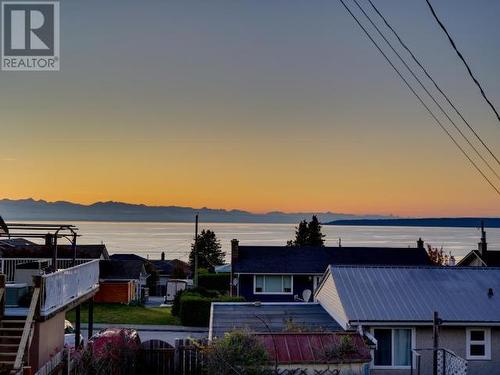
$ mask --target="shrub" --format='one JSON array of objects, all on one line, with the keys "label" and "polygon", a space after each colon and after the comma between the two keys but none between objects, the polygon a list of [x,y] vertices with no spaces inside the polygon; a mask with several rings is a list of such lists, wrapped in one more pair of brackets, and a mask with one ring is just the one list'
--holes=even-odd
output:
[{"label": "shrub", "polygon": [[220,294],[216,291],[210,291],[205,288],[201,287],[191,289],[187,290],[179,291],[174,298],[171,312],[173,316],[180,316],[180,302],[181,296],[185,295],[198,296],[213,298],[219,297]]},{"label": "shrub", "polygon": [[250,375],[263,374],[269,361],[268,354],[264,346],[255,336],[239,331],[234,331],[215,341],[204,349],[205,357],[205,368],[208,374],[231,375],[235,373],[242,373]]},{"label": "shrub", "polygon": [[203,287],[209,290],[215,290],[223,294],[229,292],[230,282],[230,274],[218,274],[209,273],[205,274],[200,274],[198,280],[200,287]]},{"label": "shrub", "polygon": [[190,293],[183,293],[180,298],[180,305],[179,314],[182,324],[186,326],[195,326],[206,327],[209,325],[211,302],[243,302],[245,298],[239,297],[220,296],[215,298],[207,297]]},{"label": "shrub", "polygon": [[348,355],[359,352],[352,340],[352,337],[346,335],[341,337],[340,342],[331,344],[324,347],[320,355],[326,363],[338,362],[342,363]]}]

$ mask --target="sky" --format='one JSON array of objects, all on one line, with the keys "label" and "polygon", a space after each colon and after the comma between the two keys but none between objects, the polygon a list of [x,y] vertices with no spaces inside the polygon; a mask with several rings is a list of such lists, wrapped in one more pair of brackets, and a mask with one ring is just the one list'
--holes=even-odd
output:
[{"label": "sky", "polygon": [[[482,179],[408,91],[337,0],[168,0],[156,1],[65,0],[61,2],[61,72],[0,72],[0,198],[28,198],[86,203],[111,200],[156,205],[173,205],[266,211],[327,211],[363,214],[391,214],[405,216],[500,216],[500,197]],[[492,149],[500,153],[500,124],[493,116],[429,12],[424,1],[374,0]],[[435,7],[495,104],[500,105],[500,49],[499,28],[500,2],[488,0],[434,0]]]}]

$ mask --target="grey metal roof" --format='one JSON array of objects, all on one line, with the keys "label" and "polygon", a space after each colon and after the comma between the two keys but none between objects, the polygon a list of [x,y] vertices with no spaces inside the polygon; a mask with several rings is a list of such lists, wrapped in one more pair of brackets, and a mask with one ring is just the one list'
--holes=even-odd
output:
[{"label": "grey metal roof", "polygon": [[[330,266],[327,278],[331,278],[332,282],[325,281],[316,296],[329,312],[345,321],[340,323],[360,321],[400,322],[398,321],[427,322],[431,321],[433,312],[437,311],[443,320],[450,323],[469,322],[500,323],[500,268],[469,267],[375,267]],[[493,290],[493,297],[488,296],[489,287]]]},{"label": "grey metal roof", "polygon": [[317,303],[262,303],[259,305],[252,303],[212,303],[212,311],[210,319],[210,338],[221,337],[227,332],[234,330],[247,330],[253,332],[269,333],[269,331],[274,332],[283,332],[293,328],[297,330],[312,332],[330,332],[342,330],[337,322]]}]

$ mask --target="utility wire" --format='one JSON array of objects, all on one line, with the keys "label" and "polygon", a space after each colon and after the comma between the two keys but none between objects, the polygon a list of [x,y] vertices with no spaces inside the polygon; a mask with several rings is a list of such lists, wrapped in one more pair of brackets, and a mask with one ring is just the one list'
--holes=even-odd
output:
[{"label": "utility wire", "polygon": [[426,0],[426,2],[429,7],[432,14],[434,18],[446,35],[450,43],[457,54],[465,66],[470,76],[479,89],[482,95],[485,100],[489,105],[495,114],[499,122],[500,120],[500,116],[498,112],[493,104],[486,95],[484,90],[482,86],[478,80],[473,73],[469,65],[462,54],[458,49],[454,41],[445,26],[439,18],[429,0]]},{"label": "utility wire", "polygon": [[368,1],[372,7],[395,36],[404,49],[409,53],[413,60],[421,69],[428,78],[434,85],[437,90],[441,93],[448,103],[454,110],[467,126],[474,135],[500,166],[500,161],[490,148],[486,144],[475,130],[465,118],[460,111],[454,104],[449,97],[441,88],[428,71],[422,64],[399,35],[398,33],[374,4],[372,0],[368,0]]},{"label": "utility wire", "polygon": [[445,116],[452,124],[454,127],[462,137],[474,151],[479,158],[483,161],[491,172],[500,180],[500,175],[496,171],[478,150],[472,142],[468,138],[461,129],[456,123],[449,115],[447,112],[435,98],[434,96],[427,88],[413,70],[396,50],[392,44],[373,21],[371,17],[367,13],[357,0],[353,0],[354,2],[371,24],[399,59],[406,68],[419,84],[436,105]]},{"label": "utility wire", "polygon": [[428,106],[418,94],[404,77],[402,74],[385,53],[362,24],[356,16],[346,4],[344,0],[339,0],[344,7],[371,41],[377,49],[383,56],[385,59],[395,71],[397,74],[403,81],[409,89],[424,107],[436,122],[447,135],[485,180],[496,192],[500,197],[500,191],[490,180],[477,165],[471,157],[467,153],[435,115]]}]

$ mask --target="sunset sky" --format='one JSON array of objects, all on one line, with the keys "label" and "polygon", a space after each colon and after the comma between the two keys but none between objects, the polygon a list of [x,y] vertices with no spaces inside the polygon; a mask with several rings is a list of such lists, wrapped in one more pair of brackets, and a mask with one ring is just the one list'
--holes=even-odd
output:
[{"label": "sunset sky", "polygon": [[[111,200],[145,204],[242,209],[259,212],[270,210],[392,214],[407,216],[500,215],[500,198],[480,177],[406,89],[337,0],[169,0],[155,1],[61,0],[61,72],[0,72],[0,198],[30,198],[88,203]],[[500,155],[500,124],[494,117],[422,1],[374,0],[489,144]],[[500,107],[500,2],[488,0],[433,0],[437,10],[496,105]]]}]

